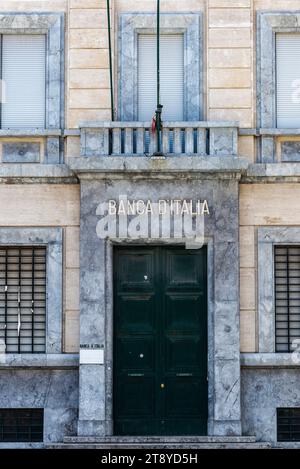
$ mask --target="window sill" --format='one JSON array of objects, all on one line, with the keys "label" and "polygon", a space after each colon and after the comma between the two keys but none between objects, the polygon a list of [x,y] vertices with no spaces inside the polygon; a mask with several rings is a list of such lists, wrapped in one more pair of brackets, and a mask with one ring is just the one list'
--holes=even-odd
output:
[{"label": "window sill", "polygon": [[63,132],[59,129],[53,129],[33,128],[35,129],[27,128],[21,128],[19,129],[0,129],[0,137],[42,137],[57,136],[61,136]]},{"label": "window sill", "polygon": [[54,369],[63,368],[78,368],[79,364],[79,354],[4,354],[0,356],[0,369],[15,368],[56,368]]},{"label": "window sill", "polygon": [[20,183],[42,182],[57,183],[57,179],[63,179],[63,183],[78,183],[77,179],[73,172],[69,169],[68,165],[62,163],[56,164],[30,163],[0,163],[0,183],[2,182],[6,183],[7,181]]},{"label": "window sill", "polygon": [[241,353],[241,367],[244,368],[300,368],[300,354],[288,353]]}]

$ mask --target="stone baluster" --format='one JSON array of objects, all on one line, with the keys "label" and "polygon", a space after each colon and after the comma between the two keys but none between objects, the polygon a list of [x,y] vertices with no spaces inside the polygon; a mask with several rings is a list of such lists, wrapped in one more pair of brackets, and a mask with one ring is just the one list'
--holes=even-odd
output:
[{"label": "stone baluster", "polygon": [[202,156],[206,155],[206,138],[207,130],[204,128],[198,128],[197,131],[197,154]]},{"label": "stone baluster", "polygon": [[169,154],[170,152],[170,129],[166,127],[164,127],[162,133],[162,143],[163,153],[165,154]]},{"label": "stone baluster", "polygon": [[182,152],[182,142],[181,137],[182,137],[180,128],[174,128],[173,135],[174,140],[173,144],[174,148],[174,153],[177,154],[181,154]]},{"label": "stone baluster", "polygon": [[119,128],[113,128],[112,131],[112,151],[113,155],[120,155],[121,153],[121,129]]},{"label": "stone baluster", "polygon": [[151,155],[157,151],[157,134],[156,132],[152,132],[150,127],[149,132],[150,143],[149,148],[149,154]]},{"label": "stone baluster", "polygon": [[192,128],[186,128],[185,131],[185,154],[194,154],[194,129]]},{"label": "stone baluster", "polygon": [[133,155],[133,129],[131,128],[125,128],[124,135],[124,141],[125,139],[124,146],[124,151],[125,155]]},{"label": "stone baluster", "polygon": [[108,155],[109,153],[109,130],[108,128],[104,128],[100,130],[100,155]]},{"label": "stone baluster", "polygon": [[144,155],[145,151],[145,129],[141,127],[142,128],[137,128],[136,133],[136,151],[138,155]]}]

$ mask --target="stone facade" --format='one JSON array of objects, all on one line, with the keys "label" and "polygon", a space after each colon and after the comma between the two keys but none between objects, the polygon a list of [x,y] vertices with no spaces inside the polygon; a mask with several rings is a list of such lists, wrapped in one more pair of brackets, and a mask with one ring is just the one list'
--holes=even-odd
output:
[{"label": "stone facade", "polygon": [[[0,8],[0,34],[36,33],[47,34],[46,129],[0,129],[0,245],[40,243],[50,246],[48,253],[48,345],[46,354],[7,355],[5,363],[0,363],[0,407],[44,408],[44,444],[62,443],[65,437],[91,442],[113,438],[112,250],[118,239],[99,240],[96,233],[98,204],[125,194],[135,199],[147,197],[156,200],[169,197],[207,199],[211,209],[205,228],[205,242],[208,247],[208,364],[209,411],[208,432],[210,437],[237,438],[254,436],[260,441],[278,445],[276,431],[276,408],[281,407],[300,407],[298,391],[300,369],[289,354],[276,354],[274,346],[273,246],[278,243],[300,244],[299,165],[300,130],[276,129],[275,94],[275,34],[282,32],[299,33],[299,0],[161,0],[162,28],[167,33],[181,32],[184,36],[184,122],[165,122],[164,132],[174,132],[174,148],[182,148],[179,136],[183,131],[186,149],[160,161],[145,156],[145,129],[151,123],[137,123],[137,32],[154,32],[156,0],[110,0],[115,117],[121,121],[111,122],[109,66],[106,0],[2,0]],[[85,360],[83,352],[85,345],[100,348],[103,360]],[[161,243],[159,239],[143,238],[130,241],[139,244]]]}]

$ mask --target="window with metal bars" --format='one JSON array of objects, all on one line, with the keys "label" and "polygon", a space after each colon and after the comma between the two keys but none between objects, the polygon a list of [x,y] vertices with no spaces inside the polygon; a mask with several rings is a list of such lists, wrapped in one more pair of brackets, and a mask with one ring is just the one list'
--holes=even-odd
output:
[{"label": "window with metal bars", "polygon": [[277,442],[291,442],[300,441],[300,408],[277,408]]},{"label": "window with metal bars", "polygon": [[300,246],[286,245],[277,245],[274,253],[275,261],[275,317],[276,339],[276,352],[293,352],[299,346],[300,334]]},{"label": "window with metal bars", "polygon": [[44,412],[43,409],[0,409],[0,442],[43,442],[43,416]]},{"label": "window with metal bars", "polygon": [[14,247],[0,246],[0,342],[5,344],[5,349],[6,353],[45,353],[46,349],[46,247],[34,246],[18,246]]}]

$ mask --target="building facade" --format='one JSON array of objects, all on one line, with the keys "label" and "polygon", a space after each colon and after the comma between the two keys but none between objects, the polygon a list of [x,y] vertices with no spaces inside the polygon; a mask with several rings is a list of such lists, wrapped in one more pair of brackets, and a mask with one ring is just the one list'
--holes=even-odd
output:
[{"label": "building facade", "polygon": [[[2,93],[0,127],[0,381],[0,447],[11,447],[88,444],[180,444],[269,444],[273,446],[298,446],[300,442],[300,207],[297,195],[300,191],[300,0],[161,0],[161,99],[163,106],[163,128],[160,137],[164,157],[152,157],[157,147],[156,133],[151,132],[151,121],[156,105],[156,0],[110,0],[111,48],[108,41],[107,0],[2,0],[0,5],[1,67]],[[205,205],[203,247],[191,249],[186,230],[177,238],[159,217],[145,226],[139,218],[124,228],[124,213],[114,213],[105,226],[106,204],[126,199],[130,202],[188,201]],[[111,105],[110,56],[114,99],[113,111]]]}]

